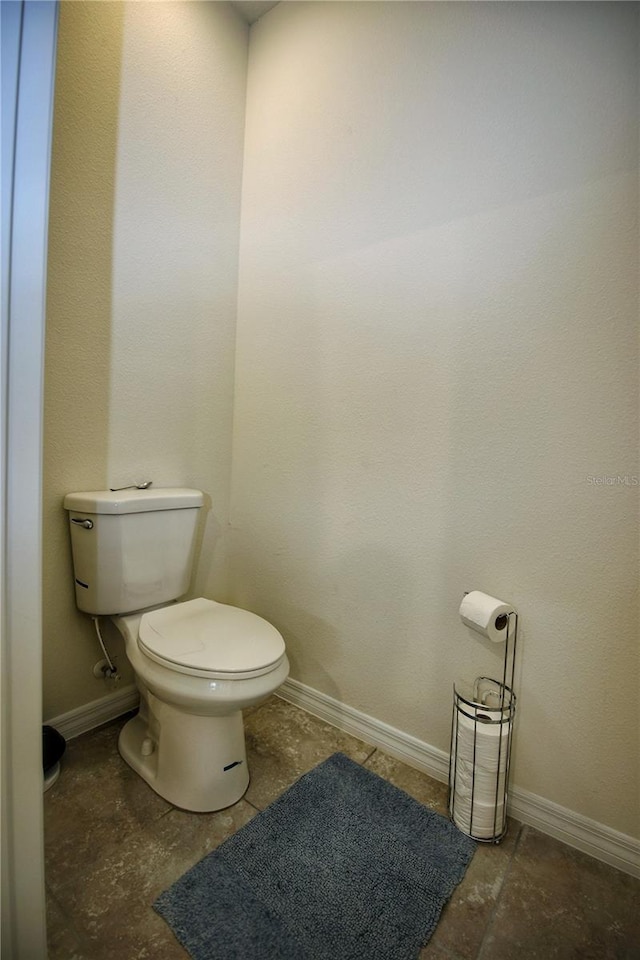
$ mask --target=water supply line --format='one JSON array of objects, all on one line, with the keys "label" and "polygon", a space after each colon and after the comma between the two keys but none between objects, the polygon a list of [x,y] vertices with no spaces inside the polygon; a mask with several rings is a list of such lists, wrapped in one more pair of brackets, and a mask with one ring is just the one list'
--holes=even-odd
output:
[{"label": "water supply line", "polygon": [[91,619],[93,620],[98,640],[108,666],[103,671],[105,679],[119,679],[117,669],[114,665],[108,653],[101,634],[98,616],[92,616]]}]

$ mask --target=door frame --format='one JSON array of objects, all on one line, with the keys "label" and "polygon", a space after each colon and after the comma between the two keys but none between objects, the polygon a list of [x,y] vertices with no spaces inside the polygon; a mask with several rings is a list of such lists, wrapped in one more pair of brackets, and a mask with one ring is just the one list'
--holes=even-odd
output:
[{"label": "door frame", "polygon": [[2,0],[2,318],[1,411],[2,452],[1,489],[3,507],[0,518],[2,547],[0,558],[2,605],[0,644],[1,691],[0,734],[2,750],[1,816],[2,820],[2,954],[17,960],[39,960],[47,957],[43,835],[42,700],[42,479],[43,375],[49,188],[58,8],[57,0]]}]

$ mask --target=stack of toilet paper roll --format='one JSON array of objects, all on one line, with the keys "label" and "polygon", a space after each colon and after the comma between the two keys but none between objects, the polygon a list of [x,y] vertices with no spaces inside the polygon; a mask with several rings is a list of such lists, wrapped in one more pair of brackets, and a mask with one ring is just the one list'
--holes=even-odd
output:
[{"label": "stack of toilet paper roll", "polygon": [[[509,687],[489,678],[478,678],[471,698],[456,689],[455,718],[450,779],[450,813],[455,824],[464,832],[476,838],[491,840],[502,836],[506,823],[506,795],[510,730],[515,706],[515,697]],[[515,642],[513,633],[515,608],[510,604],[480,591],[472,591],[464,595],[459,610],[461,619],[467,626],[495,643],[506,642],[504,672],[506,678],[509,639]],[[480,698],[493,701],[490,706],[477,702]],[[495,709],[496,697],[503,709]],[[486,687],[484,696],[481,691],[483,682]]]},{"label": "stack of toilet paper roll", "polygon": [[[453,768],[454,774],[451,815],[456,825],[464,832],[483,839],[490,839],[501,834],[505,826],[506,779],[507,775],[509,722],[500,722],[502,712],[479,705],[475,708],[470,706],[457,710],[457,728],[454,746]],[[474,759],[474,739],[475,743],[475,764]]]}]

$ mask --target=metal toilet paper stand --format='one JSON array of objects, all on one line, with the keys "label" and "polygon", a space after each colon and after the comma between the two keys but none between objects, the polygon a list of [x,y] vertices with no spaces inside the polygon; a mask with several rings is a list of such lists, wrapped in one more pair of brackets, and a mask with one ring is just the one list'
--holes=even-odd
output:
[{"label": "metal toilet paper stand", "polygon": [[451,819],[462,832],[481,842],[500,843],[507,831],[507,800],[512,734],[516,708],[516,696],[513,689],[518,626],[518,614],[514,611],[507,615],[504,662],[502,680],[480,676],[472,685],[453,684],[454,700],[453,704],[448,785],[448,808]]}]

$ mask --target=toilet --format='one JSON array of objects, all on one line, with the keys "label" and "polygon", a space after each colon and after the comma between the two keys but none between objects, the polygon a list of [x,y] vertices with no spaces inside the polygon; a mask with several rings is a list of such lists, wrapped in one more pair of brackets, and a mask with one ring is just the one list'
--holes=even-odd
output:
[{"label": "toilet", "polygon": [[161,796],[174,805],[194,812],[210,812],[232,805],[243,795],[249,784],[242,711],[270,696],[288,677],[289,667],[283,637],[271,624],[253,613],[205,598],[177,602],[188,590],[194,557],[198,516],[204,500],[202,492],[183,487],[70,493],[63,500],[69,518],[77,608],[93,617],[108,616],[124,638],[126,654],[134,671],[140,695],[140,711],[122,727],[118,745],[123,759]]}]

